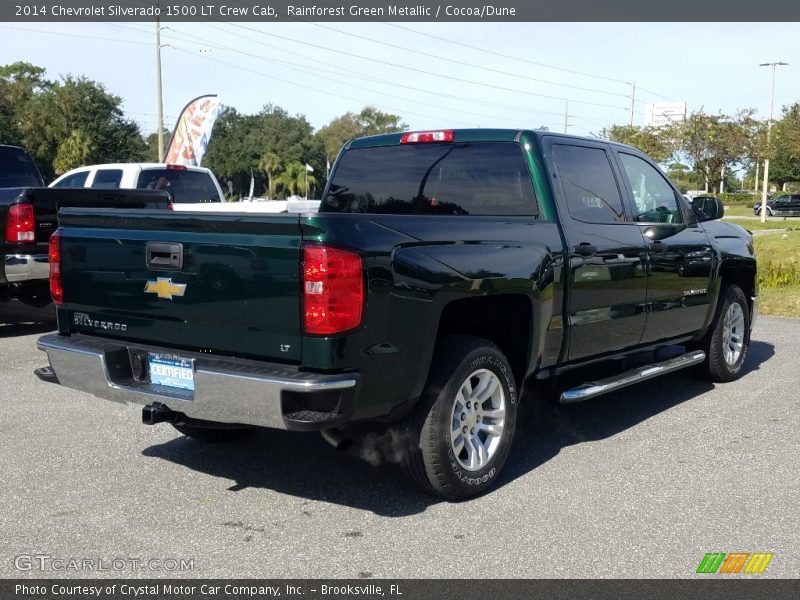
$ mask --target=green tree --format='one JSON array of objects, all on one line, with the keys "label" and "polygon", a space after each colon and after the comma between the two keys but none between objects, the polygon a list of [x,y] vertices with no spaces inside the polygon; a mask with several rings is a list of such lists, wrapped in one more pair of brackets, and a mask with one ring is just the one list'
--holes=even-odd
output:
[{"label": "green tree", "polygon": [[753,109],[743,110],[732,116],[726,115],[709,115],[700,111],[692,113],[685,121],[670,126],[670,133],[677,142],[679,151],[687,158],[696,172],[715,194],[718,190],[722,179],[723,168],[728,171],[752,155],[752,145],[751,124]]},{"label": "green tree", "polygon": [[21,111],[21,118],[18,123],[19,141],[36,157],[45,179],[50,179],[58,173],[85,164],[140,161],[144,159],[146,147],[138,126],[134,122],[124,118],[121,108],[121,98],[107,92],[101,84],[82,77],[75,77],[67,75],[59,82],[42,86],[31,95]]},{"label": "green tree", "polygon": [[267,105],[256,115],[240,115],[233,109],[224,109],[216,122],[204,163],[223,179],[233,181],[234,187],[240,194],[249,188],[251,172],[255,175],[257,188],[266,189],[271,196],[269,179],[260,163],[265,156],[270,153],[278,156],[278,165],[287,165],[294,162],[311,164],[316,172],[324,172],[325,157],[322,143],[313,134],[313,129],[303,115],[292,116],[279,107]]},{"label": "green tree", "polygon": [[[158,149],[158,132],[156,131],[147,136],[146,141],[145,157],[144,160],[150,162],[162,162],[163,157],[159,156]],[[166,152],[166,147],[170,140],[171,132],[164,128],[163,131],[164,146]]]},{"label": "green tree", "polygon": [[403,122],[400,116],[382,112],[372,106],[366,106],[357,114],[349,112],[336,118],[317,132],[317,136],[324,146],[325,156],[328,163],[332,162],[345,142],[356,137],[408,130],[408,125]]},{"label": "green tree", "polygon": [[795,103],[783,108],[781,119],[774,124],[771,136],[771,144],[770,153],[771,157],[770,172],[770,179],[782,186],[784,183],[800,181],[800,103]]},{"label": "green tree", "polygon": [[20,125],[24,120],[30,101],[38,94],[49,88],[53,84],[44,78],[45,70],[26,62],[18,62],[0,67],[0,143],[19,145],[23,143]]},{"label": "green tree", "polygon": [[276,179],[277,184],[283,188],[286,196],[295,195],[296,193],[307,194],[305,187],[307,180],[309,187],[317,182],[313,174],[309,173],[307,175],[305,164],[295,161],[288,164]]},{"label": "green tree", "polygon": [[90,164],[90,157],[95,153],[96,148],[90,136],[86,134],[83,129],[77,128],[72,131],[67,139],[62,141],[59,145],[53,163],[54,169],[56,174],[61,174],[79,165]]},{"label": "green tree", "polygon": [[703,180],[688,166],[679,162],[674,162],[667,165],[666,172],[668,176],[683,193],[689,190],[695,190],[703,186]]},{"label": "green tree", "polygon": [[275,152],[268,152],[259,160],[259,169],[265,173],[267,178],[267,184],[266,189],[268,198],[272,198],[275,196],[276,188],[275,174],[280,167],[280,158]]},{"label": "green tree", "polygon": [[614,125],[601,131],[600,137],[612,141],[632,146],[638,149],[660,163],[666,162],[674,153],[675,147],[671,132],[668,128],[642,127],[619,125]]}]

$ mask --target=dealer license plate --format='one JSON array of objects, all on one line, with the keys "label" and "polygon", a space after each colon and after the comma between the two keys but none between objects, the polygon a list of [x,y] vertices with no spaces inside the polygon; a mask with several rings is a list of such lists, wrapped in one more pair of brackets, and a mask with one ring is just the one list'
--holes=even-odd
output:
[{"label": "dealer license plate", "polygon": [[151,383],[177,388],[189,390],[194,390],[193,365],[193,360],[181,358],[173,355],[150,353],[148,354],[150,377]]}]

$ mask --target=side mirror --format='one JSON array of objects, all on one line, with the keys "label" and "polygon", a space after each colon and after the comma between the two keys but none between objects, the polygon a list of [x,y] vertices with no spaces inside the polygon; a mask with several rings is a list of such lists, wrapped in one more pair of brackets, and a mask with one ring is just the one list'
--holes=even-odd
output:
[{"label": "side mirror", "polygon": [[721,200],[715,197],[701,196],[692,200],[692,209],[700,222],[721,219],[724,214],[724,206]]}]

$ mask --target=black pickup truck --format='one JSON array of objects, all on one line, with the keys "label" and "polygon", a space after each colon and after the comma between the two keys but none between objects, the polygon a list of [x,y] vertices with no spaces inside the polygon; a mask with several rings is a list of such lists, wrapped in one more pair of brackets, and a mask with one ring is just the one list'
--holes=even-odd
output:
[{"label": "black pickup truck", "polygon": [[589,365],[671,345],[686,346],[683,354],[563,391],[560,402],[579,402],[690,365],[717,383],[740,377],[756,308],[756,262],[750,233],[720,220],[724,208],[713,199],[692,207],[651,160],[633,148],[601,141],[534,131],[481,129],[417,132],[360,138],[345,145],[335,164],[317,215],[209,214],[63,209],[60,228],[50,241],[51,281],[57,306],[59,332],[39,338],[50,364],[37,370],[37,376],[105,399],[143,404],[144,423],[169,422],[186,435],[213,442],[236,438],[254,426],[321,432],[332,444],[342,441],[351,425],[374,421],[394,423],[406,433],[405,471],[423,488],[455,501],[481,493],[496,481],[512,444],[520,402],[533,401],[538,385]]},{"label": "black pickup truck", "polygon": [[98,207],[165,209],[169,207],[169,195],[162,191],[130,190],[78,190],[46,188],[37,167],[27,151],[20,147],[0,145],[0,260],[0,302],[15,299],[31,305],[42,306],[50,303],[48,251],[50,237],[58,225],[58,210],[62,207]]},{"label": "black pickup truck", "polygon": [[49,270],[47,260],[49,235],[56,229],[56,211],[46,203],[36,202],[25,194],[29,188],[40,188],[45,186],[39,171],[29,153],[21,147],[0,145],[0,231],[2,235],[0,239],[0,301],[16,298],[32,304],[47,304],[50,300],[48,285]]}]

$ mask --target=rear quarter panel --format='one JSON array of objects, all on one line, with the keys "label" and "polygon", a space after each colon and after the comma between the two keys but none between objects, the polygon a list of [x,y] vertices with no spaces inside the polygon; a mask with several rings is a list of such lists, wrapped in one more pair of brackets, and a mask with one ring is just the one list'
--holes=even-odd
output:
[{"label": "rear quarter panel", "polygon": [[[307,336],[303,339],[303,365],[308,368],[323,371],[356,368],[363,374],[360,407],[354,418],[363,419],[387,415],[391,409],[419,396],[424,386],[432,359],[441,315],[448,303],[464,298],[499,295],[520,295],[530,303],[535,333],[528,362],[528,372],[545,362],[555,362],[561,343],[547,345],[545,338],[561,317],[561,291],[562,247],[557,225],[529,217],[470,217],[401,215],[327,214],[301,218],[304,242],[316,241],[359,252],[363,258],[367,290],[363,324],[355,331],[331,338]],[[530,331],[520,330],[520,336],[530,336]],[[560,340],[561,330],[554,334]]]}]

